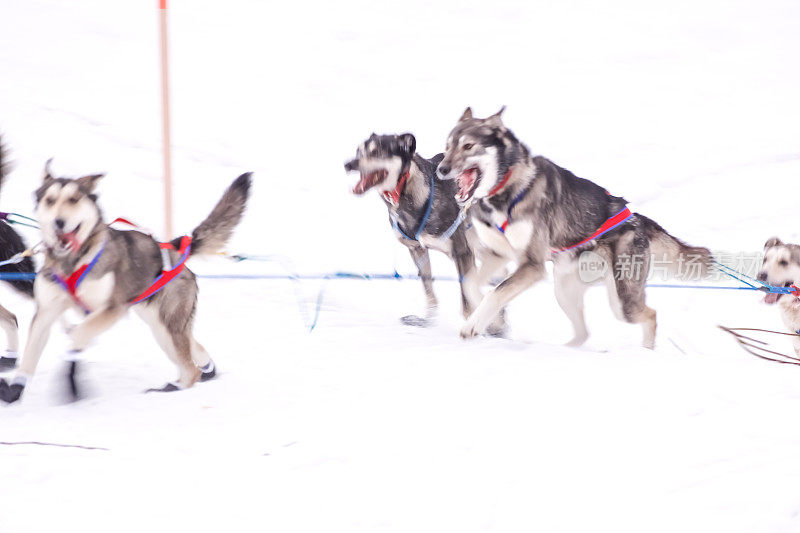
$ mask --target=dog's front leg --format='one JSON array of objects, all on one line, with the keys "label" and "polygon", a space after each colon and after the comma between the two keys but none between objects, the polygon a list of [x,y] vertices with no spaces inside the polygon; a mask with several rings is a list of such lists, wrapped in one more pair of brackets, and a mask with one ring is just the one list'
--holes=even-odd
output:
[{"label": "dog's front leg", "polygon": [[31,324],[27,341],[17,374],[10,383],[0,379],[0,400],[9,403],[17,401],[21,396],[28,381],[32,378],[39,360],[49,338],[51,328],[53,324],[63,312],[66,307],[62,301],[56,301],[46,306],[37,304],[37,309]]},{"label": "dog's front leg", "polygon": [[78,399],[80,395],[76,380],[81,352],[87,347],[92,340],[115,324],[125,314],[126,306],[113,306],[99,311],[94,312],[87,316],[85,320],[69,331],[70,341],[70,350],[66,358],[68,363],[67,380],[68,389],[73,400]]},{"label": "dog's front leg", "polygon": [[520,265],[509,277],[488,293],[463,326],[460,333],[462,338],[470,338],[483,333],[489,324],[508,303],[522,292],[543,278],[545,274],[544,266],[541,261],[528,260]]},{"label": "dog's front leg", "polygon": [[463,237],[456,235],[452,241],[452,252],[455,263],[460,285],[462,301],[462,311],[465,319],[469,317],[482,300],[482,295],[479,288],[477,270],[474,253]]},{"label": "dog's front leg", "polygon": [[114,324],[125,314],[126,307],[122,306],[111,306],[100,311],[96,311],[87,316],[85,320],[73,328],[69,333],[72,352],[80,352],[86,348],[93,339],[110,328]]},{"label": "dog's front leg", "polygon": [[422,282],[424,288],[426,299],[426,310],[425,317],[421,317],[414,315],[410,315],[402,317],[401,321],[407,325],[422,327],[431,326],[436,317],[438,308],[438,302],[433,290],[432,273],[429,254],[427,249],[415,242],[414,244],[408,245],[409,251],[418,270],[418,274]]}]

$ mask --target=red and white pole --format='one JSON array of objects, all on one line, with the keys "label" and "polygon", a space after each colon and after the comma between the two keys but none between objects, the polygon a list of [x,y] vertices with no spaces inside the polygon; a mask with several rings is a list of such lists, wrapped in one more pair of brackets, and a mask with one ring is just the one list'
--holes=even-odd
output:
[{"label": "red and white pole", "polygon": [[172,182],[170,114],[168,60],[167,4],[167,0],[159,0],[160,29],[161,59],[161,79],[162,115],[162,143],[164,174],[164,232],[163,239],[167,240],[174,238],[173,227],[172,196]]}]

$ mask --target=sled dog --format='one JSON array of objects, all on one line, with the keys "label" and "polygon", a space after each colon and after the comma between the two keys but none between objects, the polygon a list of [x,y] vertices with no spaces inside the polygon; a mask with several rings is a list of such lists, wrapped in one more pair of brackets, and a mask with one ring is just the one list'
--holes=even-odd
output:
[{"label": "sled dog", "polygon": [[467,108],[447,139],[445,154],[437,169],[442,180],[455,180],[456,198],[461,205],[471,205],[472,224],[484,246],[517,265],[516,270],[486,295],[461,329],[461,336],[467,338],[482,333],[501,308],[545,276],[544,261],[552,260],[554,264],[555,295],[559,304],[574,326],[574,337],[569,345],[582,345],[588,337],[583,310],[584,293],[589,283],[581,269],[586,256],[601,266],[599,280],[606,284],[612,310],[619,319],[643,326],[643,346],[653,349],[656,335],[656,311],[645,304],[645,286],[649,268],[654,258],[663,258],[675,270],[683,263],[698,265],[696,276],[704,276],[711,265],[710,252],[705,248],[688,246],[646,216],[629,212],[625,198],[614,196],[595,183],[578,177],[542,156],[534,156],[503,123],[501,116],[504,109],[486,119],[474,118],[471,109]]},{"label": "sled dog", "polygon": [[[776,237],[772,237],[765,243],[763,264],[758,276],[759,280],[775,286],[786,287],[800,287],[800,245],[785,243]],[[778,304],[783,322],[791,332],[800,334],[800,298],[795,294],[788,294],[768,293],[764,298],[764,302],[770,305]],[[795,351],[800,356],[800,337],[793,337],[793,343]]]},{"label": "sled dog", "polygon": [[168,392],[190,387],[197,381],[209,379],[215,375],[214,364],[206,351],[195,339],[192,332],[198,292],[195,275],[182,264],[190,256],[213,254],[221,250],[242,218],[251,186],[251,174],[243,174],[230,185],[208,217],[189,236],[161,244],[143,232],[114,229],[105,222],[94,191],[103,174],[89,175],[74,179],[53,176],[47,164],[41,185],[35,193],[36,209],[44,247],[44,262],[34,284],[35,312],[27,342],[17,373],[10,383],[0,379],[0,399],[7,402],[17,401],[34,373],[54,321],[70,307],[85,313],[85,319],[69,333],[70,383],[75,393],[76,356],[96,337],[116,323],[131,307],[148,324],[160,346],[178,368],[179,378],[157,390]]}]

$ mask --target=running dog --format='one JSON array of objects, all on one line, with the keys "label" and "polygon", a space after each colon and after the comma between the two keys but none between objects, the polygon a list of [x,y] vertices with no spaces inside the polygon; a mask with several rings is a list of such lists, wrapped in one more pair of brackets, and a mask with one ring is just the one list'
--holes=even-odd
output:
[{"label": "running dog", "polygon": [[[0,372],[13,369],[16,363],[19,346],[18,329],[18,324],[16,316],[0,304],[0,326],[4,331],[7,338],[7,347],[6,354],[0,357]],[[27,247],[23,239],[4,219],[0,223],[0,260],[4,261],[19,253],[23,252]],[[15,275],[24,274],[31,274],[35,272],[33,261],[30,257],[25,257],[21,261],[0,266],[0,273]],[[33,298],[33,281],[21,279],[14,280],[3,280],[21,294],[29,298]],[[10,166],[8,159],[8,152],[0,137],[0,189],[6,180]],[[4,212],[2,216],[8,216]]]},{"label": "running dog", "polygon": [[[784,243],[777,237],[773,237],[765,243],[763,264],[758,276],[759,280],[774,286],[795,288],[800,286],[800,245]],[[800,299],[797,294],[788,294],[768,293],[764,298],[764,302],[770,305],[778,304],[784,324],[793,333],[800,334]],[[800,337],[793,337],[793,343],[796,354],[800,355]]]},{"label": "running dog", "polygon": [[192,330],[197,301],[198,289],[195,275],[182,263],[191,256],[214,254],[223,248],[243,216],[251,185],[251,173],[243,174],[231,184],[210,214],[188,237],[177,238],[170,243],[160,244],[144,232],[113,229],[105,222],[94,191],[103,174],[90,175],[75,179],[53,177],[47,165],[42,183],[35,194],[37,215],[45,248],[43,265],[36,279],[34,287],[36,310],[18,372],[10,384],[0,379],[0,399],[10,403],[19,399],[27,383],[32,377],[55,320],[70,307],[84,312],[87,317],[69,333],[70,384],[75,394],[76,356],[97,336],[111,327],[132,307],[151,329],[158,343],[179,370],[178,380],[155,390],[168,392],[190,387],[196,382],[214,377],[215,366],[205,349],[195,340]]},{"label": "running dog", "polygon": [[458,203],[472,206],[470,211],[475,229],[483,244],[500,256],[517,264],[517,269],[485,297],[463,326],[460,336],[467,338],[480,334],[506,304],[545,276],[544,261],[554,261],[555,294],[559,304],[572,323],[575,335],[568,345],[580,346],[588,337],[583,311],[583,299],[588,283],[586,272],[581,275],[581,259],[590,258],[595,268],[590,272],[601,272],[598,278],[606,283],[612,310],[619,319],[643,326],[643,346],[653,349],[655,341],[657,312],[645,304],[646,277],[654,257],[662,257],[674,271],[680,265],[694,265],[694,278],[706,275],[712,263],[709,249],[689,246],[669,234],[655,222],[637,213],[631,213],[624,198],[614,196],[593,182],[578,177],[541,156],[533,156],[503,123],[501,117],[503,110],[485,119],[474,118],[468,107],[448,137],[445,155],[437,168],[441,179],[456,180]]},{"label": "running dog", "polygon": [[[344,164],[347,172],[360,172],[360,179],[353,189],[353,194],[362,195],[371,189],[377,190],[387,207],[390,220],[399,241],[407,247],[416,266],[423,285],[427,302],[426,315],[422,317],[412,315],[401,318],[404,324],[416,326],[430,326],[435,320],[438,304],[433,288],[429,249],[437,250],[444,253],[454,261],[461,285],[462,307],[465,318],[469,316],[482,298],[480,287],[484,281],[476,267],[474,245],[477,244],[474,233],[466,229],[467,224],[461,224],[464,216],[455,200],[456,188],[452,181],[441,181],[436,178],[436,169],[444,155],[439,154],[430,159],[423,159],[416,151],[416,139],[412,134],[392,135],[373,134],[358,147],[356,158]],[[491,334],[500,335],[505,327],[501,317],[492,325]]]}]

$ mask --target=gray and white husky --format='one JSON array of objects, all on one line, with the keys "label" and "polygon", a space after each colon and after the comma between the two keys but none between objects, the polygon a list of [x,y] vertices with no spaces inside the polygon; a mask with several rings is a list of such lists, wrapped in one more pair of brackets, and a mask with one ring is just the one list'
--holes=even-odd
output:
[{"label": "gray and white husky", "polygon": [[[402,321],[407,325],[428,326],[433,322],[437,312],[438,302],[433,289],[429,249],[437,250],[446,254],[454,261],[461,285],[462,309],[465,317],[469,316],[483,297],[479,289],[483,282],[476,267],[474,246],[477,242],[474,233],[467,229],[467,224],[460,224],[460,208],[455,200],[456,186],[452,181],[440,181],[436,176],[436,168],[444,156],[440,154],[426,160],[416,152],[416,139],[412,134],[392,135],[373,134],[357,148],[357,157],[346,163],[344,168],[349,172],[360,172],[360,178],[353,190],[354,194],[361,195],[372,189],[377,190],[386,206],[398,240],[407,247],[416,266],[423,285],[427,302],[426,316],[422,317],[412,315],[403,317]],[[500,335],[505,327],[501,316],[492,325],[491,334]]]},{"label": "gray and white husky", "polygon": [[[780,238],[774,237],[765,242],[763,263],[758,278],[763,281],[775,286],[784,287],[800,287],[800,245],[781,242]],[[768,293],[764,298],[764,302],[770,305],[778,304],[784,324],[791,332],[800,334],[800,299],[797,295],[787,294]],[[800,337],[793,337],[793,343],[795,351],[800,356]]]},{"label": "gray and white husky", "polygon": [[[600,263],[600,279],[607,285],[611,308],[619,319],[643,326],[643,346],[654,348],[656,328],[656,312],[645,304],[646,277],[654,257],[662,257],[674,267],[682,261],[697,264],[700,276],[705,275],[712,261],[707,248],[691,247],[669,234],[655,222],[639,214],[627,212],[626,199],[611,195],[603,188],[588,180],[580,178],[543,157],[533,155],[502,122],[501,115],[504,109],[485,119],[474,118],[468,107],[448,137],[445,155],[438,168],[441,179],[454,179],[457,183],[457,200],[463,204],[473,203],[470,211],[475,229],[482,242],[505,261],[513,261],[517,266],[516,270],[486,296],[462,328],[461,335],[466,338],[482,333],[498,312],[514,298],[545,276],[544,261],[553,260],[556,299],[574,326],[574,337],[569,345],[580,346],[588,337],[583,310],[583,299],[588,283],[580,271],[582,253],[590,251],[594,262]],[[616,216],[620,221],[614,228],[587,241]]]},{"label": "gray and white husky", "polygon": [[[45,247],[44,262],[34,284],[36,311],[17,373],[10,384],[0,379],[0,399],[7,402],[17,401],[33,375],[54,323],[68,308],[78,309],[86,314],[86,318],[69,332],[70,382],[74,390],[75,357],[97,336],[111,327],[132,307],[151,329],[158,343],[178,368],[179,379],[158,390],[169,391],[191,387],[197,380],[213,377],[215,370],[213,362],[203,347],[195,340],[192,330],[197,301],[198,289],[195,275],[186,267],[158,292],[138,303],[131,303],[150,289],[161,274],[178,265],[181,259],[179,248],[185,241],[178,237],[166,248],[144,232],[116,230],[105,223],[94,191],[103,174],[90,175],[75,179],[53,177],[47,165],[41,185],[36,192],[36,216],[41,227],[42,240]],[[231,184],[209,216],[192,232],[190,248],[186,252],[187,256],[214,254],[223,248],[243,216],[251,185],[250,173],[240,176]],[[67,290],[64,280],[79,274],[84,266],[88,266],[73,293]]]}]

